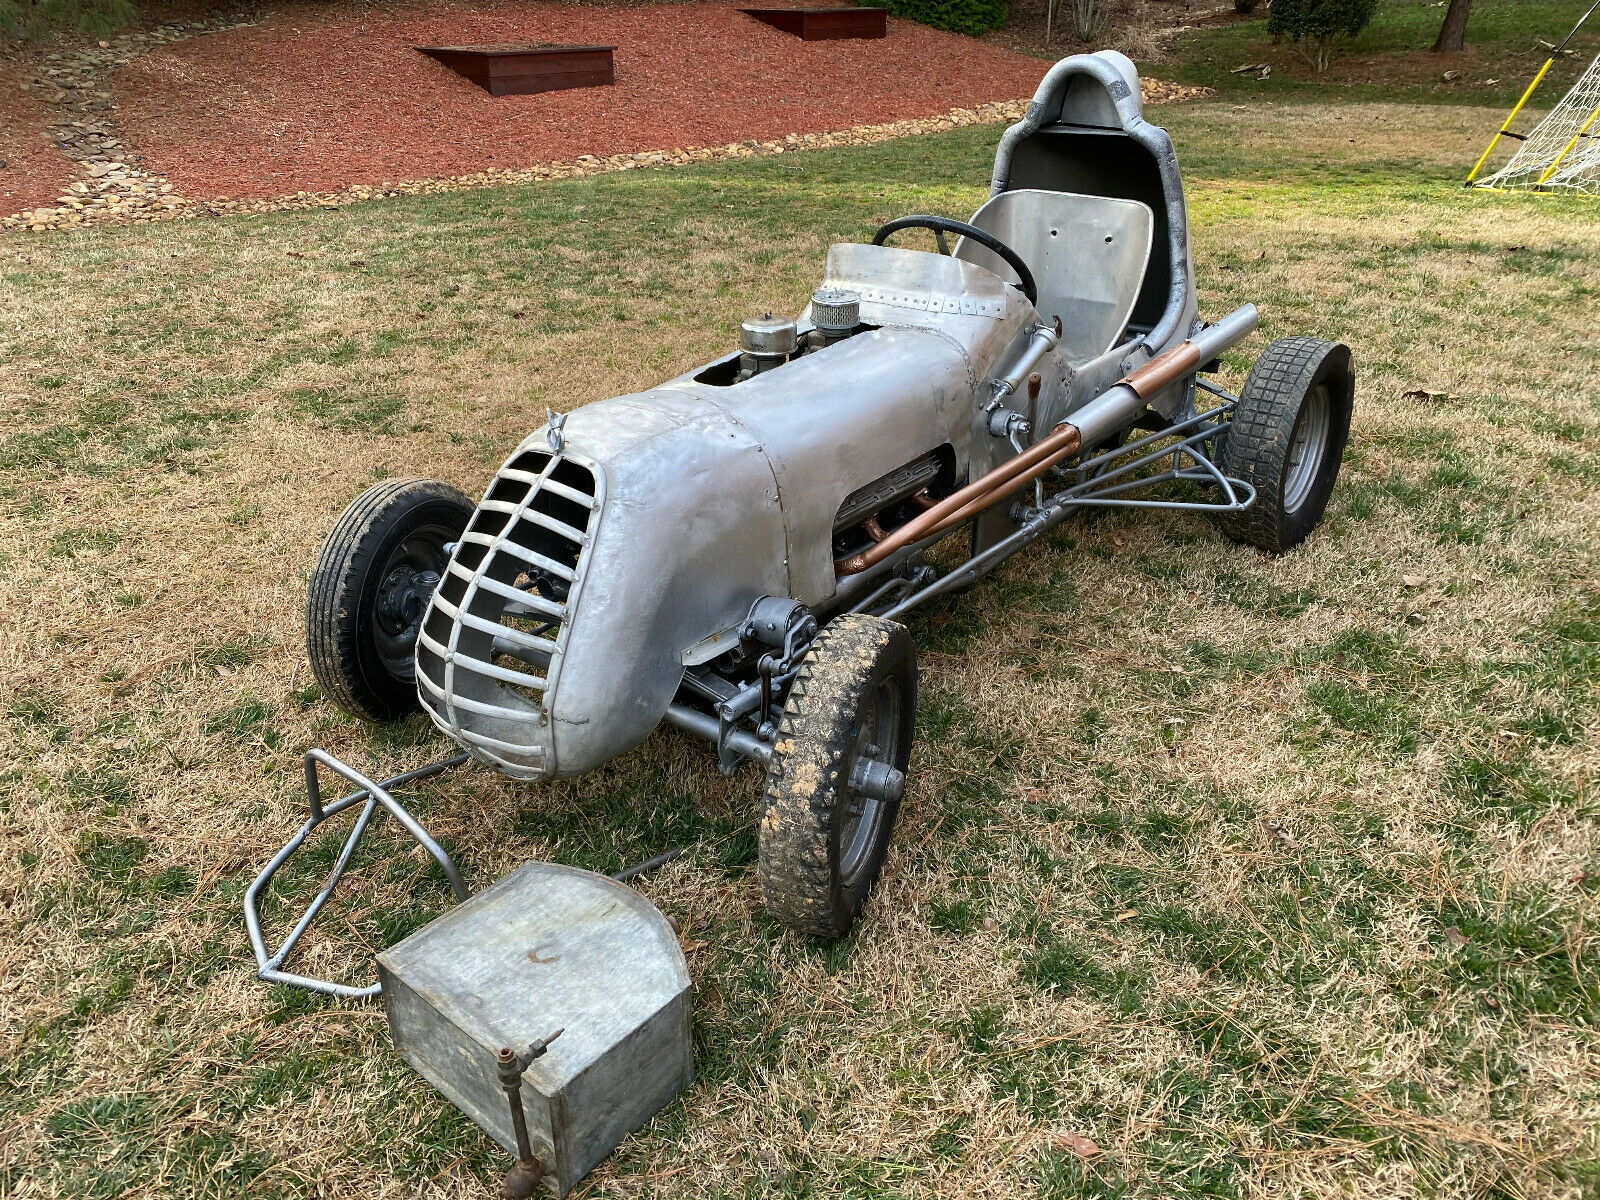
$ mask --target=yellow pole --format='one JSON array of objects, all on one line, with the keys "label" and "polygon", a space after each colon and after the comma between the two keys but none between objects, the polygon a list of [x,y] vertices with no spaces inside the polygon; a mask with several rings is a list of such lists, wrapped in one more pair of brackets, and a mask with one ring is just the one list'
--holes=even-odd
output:
[{"label": "yellow pole", "polygon": [[1552,177],[1562,162],[1600,116],[1600,106],[1597,106],[1575,135],[1566,145],[1550,166],[1536,182],[1536,186],[1542,185]]},{"label": "yellow pole", "polygon": [[1554,61],[1553,57],[1547,59],[1488,146],[1467,177],[1467,184],[1474,181],[1501,139],[1508,131],[1512,124],[1552,66]]}]

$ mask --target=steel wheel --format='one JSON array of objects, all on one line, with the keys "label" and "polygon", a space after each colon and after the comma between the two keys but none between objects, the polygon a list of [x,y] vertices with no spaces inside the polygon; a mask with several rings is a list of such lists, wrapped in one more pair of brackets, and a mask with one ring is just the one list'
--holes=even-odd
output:
[{"label": "steel wheel", "polygon": [[[852,747],[846,766],[846,779],[853,775],[855,764],[862,759],[892,762],[899,761],[898,749],[901,716],[899,683],[891,676],[864,697],[851,735]],[[861,876],[883,835],[881,828],[885,821],[893,821],[892,805],[871,797],[861,795],[851,787],[845,800],[844,818],[839,827],[840,872],[844,886],[852,890],[861,883]]]},{"label": "steel wheel", "polygon": [[460,532],[440,523],[415,530],[391,551],[377,573],[379,583],[370,623],[375,651],[384,669],[397,678],[414,680],[416,637],[427,605],[449,561],[445,546],[459,536]]},{"label": "steel wheel", "polygon": [[1225,475],[1253,487],[1256,499],[1248,509],[1221,515],[1221,527],[1233,539],[1279,555],[1302,543],[1322,517],[1336,481],[1350,427],[1354,399],[1355,377],[1348,347],[1314,338],[1292,337],[1273,342],[1255,363],[1225,432],[1219,436],[1215,462]]},{"label": "steel wheel", "polygon": [[1326,454],[1331,416],[1331,406],[1326,384],[1320,384],[1308,394],[1296,420],[1290,446],[1283,489],[1283,506],[1285,513],[1292,514],[1298,511],[1312,490]]}]

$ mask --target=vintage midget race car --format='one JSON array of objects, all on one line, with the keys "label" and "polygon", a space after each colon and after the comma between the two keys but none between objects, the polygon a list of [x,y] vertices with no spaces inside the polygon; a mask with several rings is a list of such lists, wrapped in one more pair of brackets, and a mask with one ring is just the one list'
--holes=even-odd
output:
[{"label": "vintage midget race car", "polygon": [[[447,482],[387,480],[356,500],[332,529],[312,575],[306,621],[310,661],[329,700],[364,719],[392,721],[420,708],[472,758],[519,781],[575,777],[637,747],[663,722],[708,738],[726,771],[753,758],[767,771],[759,823],[759,877],[769,912],[806,934],[837,937],[853,925],[880,869],[910,765],[917,687],[913,640],[902,621],[915,606],[962,589],[1079,509],[1113,506],[1211,510],[1229,537],[1273,554],[1294,548],[1319,520],[1335,482],[1350,423],[1355,379],[1346,346],[1299,336],[1268,345],[1237,396],[1203,377],[1258,324],[1252,305],[1208,323],[1198,314],[1183,186],[1168,133],[1144,120],[1138,77],[1130,61],[1110,52],[1066,58],[1047,73],[1025,118],[1000,138],[989,198],[967,221],[916,214],[888,222],[868,242],[833,245],[811,300],[796,319],[766,314],[743,323],[737,350],[655,387],[552,415],[512,452],[476,504]],[[934,231],[939,253],[885,244],[910,228]]]}]

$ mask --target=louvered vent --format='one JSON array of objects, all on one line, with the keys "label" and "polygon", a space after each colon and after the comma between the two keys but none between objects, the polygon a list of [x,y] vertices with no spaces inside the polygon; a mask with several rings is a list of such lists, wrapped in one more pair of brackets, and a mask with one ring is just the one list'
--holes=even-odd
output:
[{"label": "louvered vent", "polygon": [[549,697],[558,679],[566,643],[569,607],[580,588],[594,515],[602,501],[597,471],[569,456],[536,449],[521,452],[499,472],[461,539],[424,619],[417,644],[417,674],[420,699],[436,723],[473,755],[515,778],[536,779],[550,772]]}]

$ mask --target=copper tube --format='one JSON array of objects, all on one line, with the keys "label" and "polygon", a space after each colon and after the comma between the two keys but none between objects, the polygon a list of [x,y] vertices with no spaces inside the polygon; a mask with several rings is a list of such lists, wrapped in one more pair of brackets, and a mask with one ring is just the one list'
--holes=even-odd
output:
[{"label": "copper tube", "polygon": [[1149,399],[1180,378],[1196,369],[1202,362],[1200,349],[1191,341],[1185,341],[1126,375],[1119,382],[1132,390],[1142,399]]},{"label": "copper tube", "polygon": [[[835,562],[836,572],[842,576],[865,571],[899,550],[971,518],[1080,448],[1081,436],[1077,427],[1063,421],[1048,436],[948,497],[936,503],[862,553]],[[1143,401],[1196,369],[1204,360],[1203,350],[1192,341],[1185,341],[1137,368],[1089,405],[1106,400],[1117,388],[1125,388]]]},{"label": "copper tube", "polygon": [[911,501],[921,510],[926,510],[934,506],[938,502],[924,488],[910,497]]},{"label": "copper tube", "polygon": [[869,537],[876,543],[882,541],[887,536],[875,515],[869,517],[862,523],[862,527]]},{"label": "copper tube", "polygon": [[[1069,449],[1065,449],[1017,475],[1005,490],[1007,494],[1020,488],[1054,466],[1064,458],[1076,452],[1079,447],[1075,444]],[[1003,497],[985,497],[972,501],[962,509],[941,521],[932,532],[939,533],[975,517]]]},{"label": "copper tube", "polygon": [[[951,518],[960,513],[963,520],[995,502],[1012,489],[1009,485],[1019,475],[1036,465],[1043,469],[1078,449],[1078,430],[1064,422],[1025,452],[1006,461],[980,478],[929,508],[866,551],[835,563],[836,571],[842,575],[854,574],[869,568],[896,551],[955,523]],[[967,511],[979,499],[988,502]]]}]

